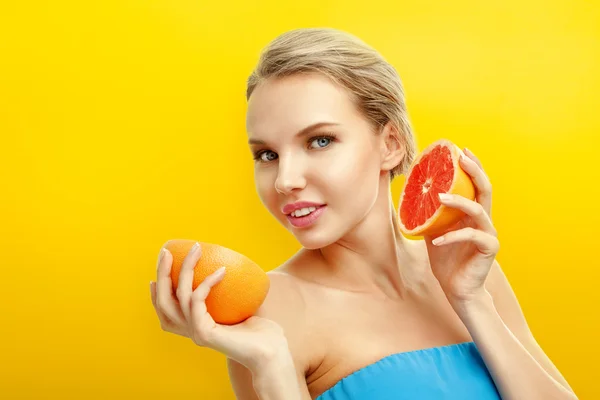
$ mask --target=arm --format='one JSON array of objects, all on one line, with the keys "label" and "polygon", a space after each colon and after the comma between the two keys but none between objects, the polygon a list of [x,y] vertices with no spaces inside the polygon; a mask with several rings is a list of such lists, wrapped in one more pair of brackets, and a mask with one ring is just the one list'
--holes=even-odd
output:
[{"label": "arm", "polygon": [[467,303],[454,305],[457,313],[469,331],[496,384],[503,399],[547,400],[552,399],[577,399],[577,397],[556,368],[535,341],[526,323],[515,296],[498,264],[494,262],[493,270],[490,274],[486,288],[480,296]]},{"label": "arm", "polygon": [[563,386],[573,391],[566,380],[550,359],[539,345],[530,330],[516,296],[509,282],[497,261],[495,261],[492,267],[486,283],[486,287],[491,295],[496,309],[505,324],[519,341],[544,369],[550,375]]}]

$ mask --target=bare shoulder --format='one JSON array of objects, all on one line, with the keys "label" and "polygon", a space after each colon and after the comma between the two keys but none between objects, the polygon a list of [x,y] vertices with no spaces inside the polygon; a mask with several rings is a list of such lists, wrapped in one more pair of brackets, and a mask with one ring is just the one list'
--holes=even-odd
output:
[{"label": "bare shoulder", "polygon": [[287,273],[282,269],[276,269],[267,273],[270,280],[270,287],[266,299],[255,315],[270,319],[278,323],[283,329],[290,346],[295,346],[302,335],[303,328],[306,317],[306,305],[300,285],[302,284],[297,278]]}]

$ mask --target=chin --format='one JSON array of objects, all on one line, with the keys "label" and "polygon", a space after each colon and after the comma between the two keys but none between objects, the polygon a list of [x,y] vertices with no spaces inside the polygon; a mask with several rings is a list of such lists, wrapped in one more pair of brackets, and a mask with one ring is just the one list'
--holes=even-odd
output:
[{"label": "chin", "polygon": [[336,242],[339,238],[329,230],[315,228],[311,229],[299,229],[289,226],[287,227],[303,247],[309,250],[314,250],[324,248]]}]

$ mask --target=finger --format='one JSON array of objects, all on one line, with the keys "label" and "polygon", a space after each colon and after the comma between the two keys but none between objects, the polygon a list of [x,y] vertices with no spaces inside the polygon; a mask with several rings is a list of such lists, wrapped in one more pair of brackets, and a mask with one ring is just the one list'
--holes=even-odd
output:
[{"label": "finger", "polygon": [[223,279],[225,275],[225,267],[222,267],[216,271],[205,278],[199,286],[194,290],[193,295],[193,302],[205,302],[212,287],[213,287]]},{"label": "finger", "polygon": [[483,167],[481,162],[478,158],[478,157],[473,154],[470,149],[466,148],[464,148],[464,151],[467,156],[471,159],[483,170]]},{"label": "finger", "polygon": [[150,285],[151,296],[152,304],[157,314],[162,329],[168,332],[174,333],[183,336],[188,336],[185,331],[185,325],[180,324],[175,324],[166,317],[163,312],[159,309],[157,305],[156,288],[156,282],[151,282]]},{"label": "finger", "polygon": [[161,312],[166,318],[174,324],[179,325],[185,324],[185,321],[176,300],[173,295],[172,283],[170,275],[172,260],[172,255],[167,249],[163,249],[164,253],[159,263],[157,270],[156,295],[156,300],[157,310]]},{"label": "finger", "polygon": [[150,287],[151,301],[154,308],[156,309],[156,285],[154,281],[151,281],[150,283]]},{"label": "finger", "polygon": [[164,314],[160,310],[157,305],[157,297],[156,286],[156,282],[150,282],[151,301],[160,322],[164,325],[166,321],[165,318]]},{"label": "finger", "polygon": [[496,236],[497,234],[490,217],[484,209],[483,205],[459,195],[444,193],[440,193],[439,196],[441,203],[448,207],[458,209],[469,215],[480,229],[492,235]]},{"label": "finger", "polygon": [[492,196],[492,188],[490,180],[481,167],[472,159],[465,156],[461,155],[460,162],[462,168],[472,179],[476,188],[476,199],[483,207],[487,214],[491,216]]},{"label": "finger", "polygon": [[433,240],[432,243],[437,246],[443,246],[449,244],[461,242],[470,242],[475,244],[480,253],[490,256],[495,256],[499,250],[499,241],[495,236],[477,229],[468,227],[458,230],[449,232]]},{"label": "finger", "polygon": [[215,332],[216,324],[214,320],[207,310],[206,301],[211,289],[223,279],[225,275],[225,267],[223,267],[206,277],[194,291],[192,295],[191,308],[191,323],[194,328],[195,343],[200,344],[206,343],[212,339],[208,335]]},{"label": "finger", "polygon": [[180,272],[176,294],[180,304],[182,312],[186,321],[190,321],[190,306],[192,294],[192,290],[194,275],[194,269],[196,264],[200,258],[201,254],[200,244],[196,242],[184,259]]}]

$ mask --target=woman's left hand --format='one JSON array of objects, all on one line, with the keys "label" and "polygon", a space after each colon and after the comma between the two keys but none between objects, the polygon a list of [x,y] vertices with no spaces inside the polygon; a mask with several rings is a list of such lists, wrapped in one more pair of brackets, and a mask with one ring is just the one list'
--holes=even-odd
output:
[{"label": "woman's left hand", "polygon": [[477,198],[473,201],[458,195],[452,195],[447,199],[440,199],[441,203],[446,206],[462,210],[466,215],[455,225],[438,237],[425,236],[424,239],[427,247],[431,268],[452,306],[462,305],[477,297],[485,292],[484,283],[492,266],[499,249],[499,243],[496,230],[493,225],[491,218],[492,190],[490,181],[485,173],[479,160],[469,151],[465,149],[465,157],[461,157],[460,164],[463,169],[471,178],[475,185]]}]

